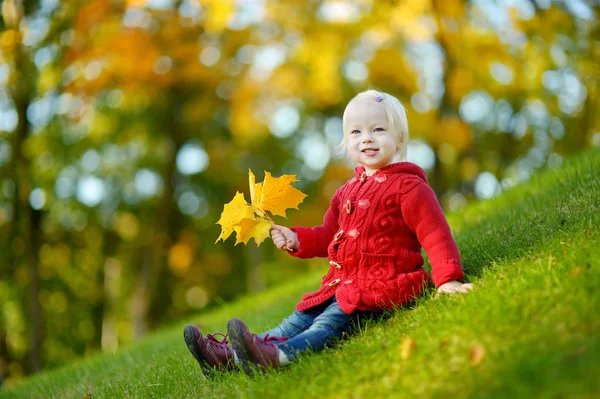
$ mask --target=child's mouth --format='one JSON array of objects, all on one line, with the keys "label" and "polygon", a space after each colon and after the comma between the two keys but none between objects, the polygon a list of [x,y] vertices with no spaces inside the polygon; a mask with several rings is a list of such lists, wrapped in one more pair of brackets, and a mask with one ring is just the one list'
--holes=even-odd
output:
[{"label": "child's mouth", "polygon": [[371,149],[370,148],[362,150],[362,152],[369,156],[371,156],[375,155],[378,151],[378,149]]}]

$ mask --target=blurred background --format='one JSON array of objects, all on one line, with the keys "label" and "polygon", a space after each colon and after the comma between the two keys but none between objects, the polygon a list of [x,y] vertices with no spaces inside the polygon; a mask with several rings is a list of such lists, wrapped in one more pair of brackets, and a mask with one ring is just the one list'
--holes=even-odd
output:
[{"label": "blurred background", "polygon": [[238,190],[248,194],[248,168],[262,181],[265,169],[274,175],[295,174],[301,181],[295,185],[310,196],[280,224],[318,225],[335,189],[352,176],[352,167],[334,150],[342,136],[341,116],[346,103],[359,91],[375,87],[397,96],[407,106],[410,131],[409,160],[423,167],[446,212],[457,211],[473,200],[492,197],[542,168],[558,168],[566,155],[600,144],[599,101],[600,36],[598,26],[599,0],[409,0],[387,1],[363,0],[130,0],[2,0],[0,28],[0,381],[7,383],[44,368],[49,369],[94,352],[113,351],[151,331],[244,294],[266,288],[324,264],[323,260],[297,261],[275,250],[269,239],[262,245],[234,246],[234,240],[216,244],[220,212]]}]

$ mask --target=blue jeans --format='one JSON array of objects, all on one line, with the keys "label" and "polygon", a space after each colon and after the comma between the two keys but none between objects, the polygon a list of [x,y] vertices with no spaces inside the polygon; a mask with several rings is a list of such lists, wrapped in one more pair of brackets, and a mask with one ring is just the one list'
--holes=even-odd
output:
[{"label": "blue jeans", "polygon": [[322,304],[306,310],[302,312],[294,311],[291,315],[285,318],[278,326],[259,335],[261,338],[267,335],[274,336],[288,337],[287,341],[278,344],[279,348],[285,352],[291,362],[295,360],[298,354],[308,349],[315,351],[320,351],[330,344],[338,340],[342,337],[343,332],[349,332],[357,321],[360,315],[367,313],[358,311],[349,315],[343,312],[337,303],[335,297]]}]

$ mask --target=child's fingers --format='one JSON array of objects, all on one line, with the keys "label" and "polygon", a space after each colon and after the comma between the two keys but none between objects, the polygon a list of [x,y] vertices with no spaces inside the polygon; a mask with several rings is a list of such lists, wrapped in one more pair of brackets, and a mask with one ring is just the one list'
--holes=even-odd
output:
[{"label": "child's fingers", "polygon": [[473,284],[469,283],[465,284],[462,284],[456,287],[456,290],[457,292],[466,293],[473,289]]},{"label": "child's fingers", "polygon": [[285,241],[285,237],[284,236],[281,232],[276,230],[272,230],[271,232],[271,236],[273,240],[281,240]]},{"label": "child's fingers", "polygon": [[450,294],[455,293],[457,292],[457,288],[454,286],[443,286],[438,289],[438,294],[442,293],[443,294]]},{"label": "child's fingers", "polygon": [[285,238],[288,243],[294,243],[295,241],[295,235],[296,235],[293,231],[288,229],[288,230],[282,232]]},{"label": "child's fingers", "polygon": [[284,237],[280,234],[275,234],[277,235],[272,235],[272,238],[274,243],[277,248],[281,250],[285,250],[286,245],[286,241]]},{"label": "child's fingers", "polygon": [[284,250],[293,251],[297,245],[296,242],[296,235],[293,231],[286,227],[273,224],[271,231],[271,236],[275,244],[279,249]]}]

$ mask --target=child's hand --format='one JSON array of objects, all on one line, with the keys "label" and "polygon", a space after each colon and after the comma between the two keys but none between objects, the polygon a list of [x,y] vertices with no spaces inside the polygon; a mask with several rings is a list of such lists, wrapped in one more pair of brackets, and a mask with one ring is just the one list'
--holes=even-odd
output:
[{"label": "child's hand", "polygon": [[299,243],[297,234],[290,229],[286,227],[274,224],[273,223],[271,232],[271,236],[274,243],[277,247],[282,250],[293,251],[299,249]]},{"label": "child's hand", "polygon": [[451,294],[459,292],[465,293],[473,289],[473,283],[462,283],[458,281],[450,281],[443,284],[437,289],[438,293],[435,297],[438,297],[440,293],[446,293]]}]

